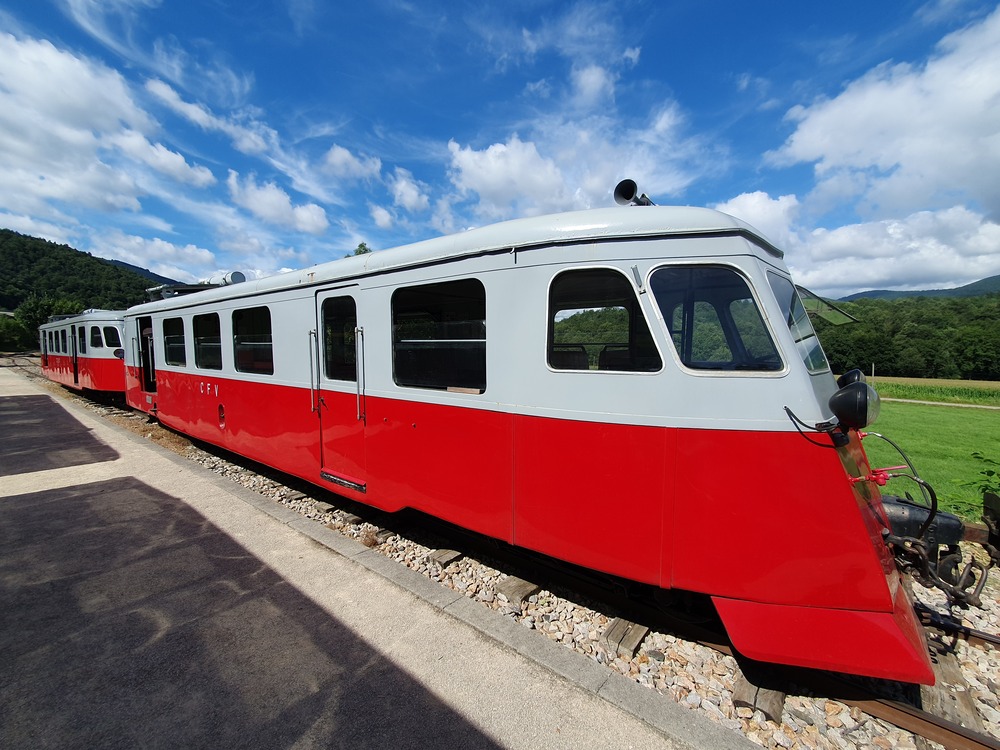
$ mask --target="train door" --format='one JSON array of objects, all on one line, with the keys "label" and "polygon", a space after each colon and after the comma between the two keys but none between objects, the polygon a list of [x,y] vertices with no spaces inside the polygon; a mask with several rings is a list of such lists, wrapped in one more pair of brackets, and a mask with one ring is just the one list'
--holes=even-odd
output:
[{"label": "train door", "polygon": [[312,407],[319,417],[321,456],[320,477],[334,485],[365,494],[367,487],[365,440],[366,415],[365,410],[364,331],[358,317],[355,287],[318,292],[316,300],[317,329],[311,333],[314,361],[313,376],[315,384]]},{"label": "train door", "polygon": [[148,393],[156,393],[156,380],[153,344],[152,317],[147,316],[136,318],[136,331],[137,337],[132,340],[133,346],[136,351],[136,359],[139,365],[142,390]]},{"label": "train door", "polygon": [[77,326],[73,325],[70,332],[71,354],[72,363],[73,385],[79,385],[79,351],[77,341]]}]

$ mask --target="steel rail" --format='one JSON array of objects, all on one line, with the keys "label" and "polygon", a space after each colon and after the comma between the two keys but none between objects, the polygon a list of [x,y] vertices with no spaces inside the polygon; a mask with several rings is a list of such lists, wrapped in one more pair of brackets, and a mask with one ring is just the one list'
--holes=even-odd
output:
[{"label": "steel rail", "polygon": [[934,629],[948,636],[952,636],[965,641],[971,645],[983,649],[991,645],[1000,651],[1000,635],[994,634],[968,627],[952,619],[921,605],[917,605],[916,610],[921,623],[925,628]]}]

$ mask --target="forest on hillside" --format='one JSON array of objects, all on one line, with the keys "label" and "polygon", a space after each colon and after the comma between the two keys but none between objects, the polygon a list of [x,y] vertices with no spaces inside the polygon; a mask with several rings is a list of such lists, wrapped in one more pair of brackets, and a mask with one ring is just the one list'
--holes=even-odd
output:
[{"label": "forest on hillside", "polygon": [[121,309],[145,301],[145,290],[156,283],[140,274],[67,246],[28,236],[6,229],[0,229],[0,310],[14,311],[14,317],[0,315],[0,349],[15,350],[37,346],[37,327],[51,315],[77,313],[87,308]]},{"label": "forest on hillside", "polygon": [[976,297],[913,297],[889,300],[861,299],[854,302],[837,302],[838,306],[858,319],[858,323],[830,326],[821,320],[813,321],[834,371],[839,373],[857,367],[869,374],[874,366],[875,375],[907,377],[1000,380],[1000,293]]}]

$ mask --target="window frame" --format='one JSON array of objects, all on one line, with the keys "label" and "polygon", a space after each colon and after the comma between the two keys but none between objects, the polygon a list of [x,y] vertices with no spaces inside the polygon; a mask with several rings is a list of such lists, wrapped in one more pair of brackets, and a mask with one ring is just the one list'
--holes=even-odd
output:
[{"label": "window frame", "polygon": [[[323,367],[322,374],[326,380],[344,383],[357,383],[359,379],[357,349],[358,308],[357,300],[353,294],[340,294],[324,298],[321,305],[320,316],[322,339],[320,344]],[[328,320],[339,319],[349,321],[353,320],[353,325],[343,330],[339,345],[337,343],[337,336],[331,336],[331,329],[327,325]],[[341,316],[333,309],[335,305],[342,304],[345,300],[349,300],[353,316]],[[341,352],[343,362],[335,362],[334,352]],[[353,365],[352,377],[339,377],[343,374]],[[348,344],[348,335],[354,336],[353,340]]]},{"label": "window frame", "polygon": [[[746,270],[734,264],[705,259],[689,262],[679,262],[663,263],[652,268],[647,277],[647,287],[655,303],[671,353],[678,366],[686,373],[707,377],[782,377],[788,373],[788,360],[780,343],[781,339],[777,336],[759,291]],[[694,367],[687,363],[675,342],[667,310],[663,309],[654,289],[654,279],[658,271],[667,269],[719,269],[732,273],[744,284],[749,294],[745,299],[752,300],[763,330],[767,335],[780,365],[775,368],[746,369],[739,367]],[[734,318],[730,315],[730,321],[734,324],[742,346],[746,349],[745,342]],[[732,352],[732,343],[726,335],[726,345]],[[736,299],[731,299],[726,306],[728,310]],[[770,294],[770,287],[765,280],[764,284]],[[725,325],[721,325],[725,337]]]},{"label": "window frame", "polygon": [[[547,289],[545,310],[546,322],[545,365],[552,372],[596,373],[618,375],[654,375],[663,371],[664,358],[654,332],[656,328],[643,305],[639,292],[627,272],[616,266],[601,265],[563,268],[552,276]],[[590,367],[590,356],[585,344],[574,344],[569,342],[555,343],[556,315],[565,310],[607,309],[612,307],[622,308],[629,317],[627,332],[629,341],[619,344],[612,342],[592,342],[590,346],[602,345],[602,351],[597,354],[597,368]],[[563,308],[553,310],[554,291],[560,280],[571,275],[596,274],[602,272],[615,275],[621,280],[623,290],[627,288],[631,294],[628,300],[632,309],[618,304],[597,303],[593,307]],[[642,368],[600,367],[601,354],[613,346],[628,348],[630,362],[637,356],[650,357],[654,352],[658,361],[655,367]],[[553,364],[552,357],[557,346],[580,346],[587,355],[588,365],[586,369],[571,367],[558,367]],[[645,327],[645,333],[648,338],[649,349],[642,350],[639,338],[643,333],[636,328],[640,321]]]},{"label": "window frame", "polygon": [[[186,340],[186,328],[184,318],[180,316],[161,319],[161,339],[163,347],[163,361],[165,366],[180,367],[187,367]],[[175,323],[180,323],[180,341],[179,350],[181,354],[180,359],[171,356],[171,352],[176,353],[178,349],[178,343],[168,341],[169,338],[174,338],[179,335],[172,330],[168,332],[168,327],[173,328]]]},{"label": "window frame", "polygon": [[[104,325],[102,331],[105,344],[107,348],[122,348],[123,345],[121,332],[117,326],[111,325]],[[115,343],[111,343],[108,333],[109,330],[113,332],[115,336]]]},{"label": "window frame", "polygon": [[[194,346],[195,364],[196,369],[219,371],[223,370],[224,363],[223,350],[221,339],[221,317],[218,310],[192,315],[192,338]],[[214,318],[217,334],[217,341],[200,341],[200,339],[212,338],[211,331],[207,331],[207,335],[200,335],[200,328],[209,320]],[[218,364],[216,365],[213,357],[208,357],[208,347],[214,348],[218,346]],[[202,359],[206,359],[207,363],[203,363]]]},{"label": "window frame", "polygon": [[[271,311],[268,305],[256,305],[252,307],[233,309],[231,313],[233,360],[235,371],[245,374],[262,375],[274,375],[273,329]],[[266,340],[240,342],[240,336],[266,336]],[[266,320],[266,330],[253,328],[254,323]],[[241,355],[245,352],[250,352],[249,365],[241,362]],[[245,320],[250,322],[251,332],[242,331]],[[266,315],[259,315],[262,310]]]},{"label": "window frame", "polygon": [[[817,375],[830,372],[831,368],[821,341],[803,304],[794,282],[787,276],[768,270],[766,274],[769,287],[780,310],[785,316],[784,321],[797,353],[810,375]],[[781,290],[783,294],[791,293],[786,306],[784,299],[779,297],[779,290],[774,287],[776,283],[787,286]],[[817,351],[823,362],[819,367],[812,364]],[[796,304],[801,313],[798,317],[794,316]],[[809,339],[815,339],[810,345],[805,345]],[[802,324],[804,320],[805,329]]]},{"label": "window frame", "polygon": [[[473,275],[454,279],[421,282],[399,286],[393,290],[390,301],[390,320],[393,382],[397,387],[475,395],[484,394],[488,388],[487,323],[487,290],[483,281]],[[455,288],[459,285],[476,288],[474,294],[453,294],[451,298],[460,301],[448,304],[449,295],[439,294],[435,305],[419,304],[421,295],[432,294],[431,289]],[[405,328],[433,327],[433,335],[403,339]],[[482,330],[482,337],[448,335],[463,329],[470,330],[478,325]],[[449,319],[449,312],[466,313],[462,319]],[[429,318],[421,324],[417,316],[427,314]],[[481,317],[470,317],[468,313],[481,311]],[[405,368],[413,368],[404,374],[403,360],[408,360]]]}]

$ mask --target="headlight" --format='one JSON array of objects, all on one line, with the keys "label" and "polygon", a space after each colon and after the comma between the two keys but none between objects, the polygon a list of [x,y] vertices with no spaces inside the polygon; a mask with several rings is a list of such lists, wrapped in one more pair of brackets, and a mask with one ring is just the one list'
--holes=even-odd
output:
[{"label": "headlight", "polygon": [[[880,411],[880,399],[877,393],[871,386],[864,382],[862,374],[862,379],[849,382],[832,395],[829,400],[829,407],[840,423],[844,428],[862,429],[876,421]],[[847,374],[840,379],[846,378]]]}]

